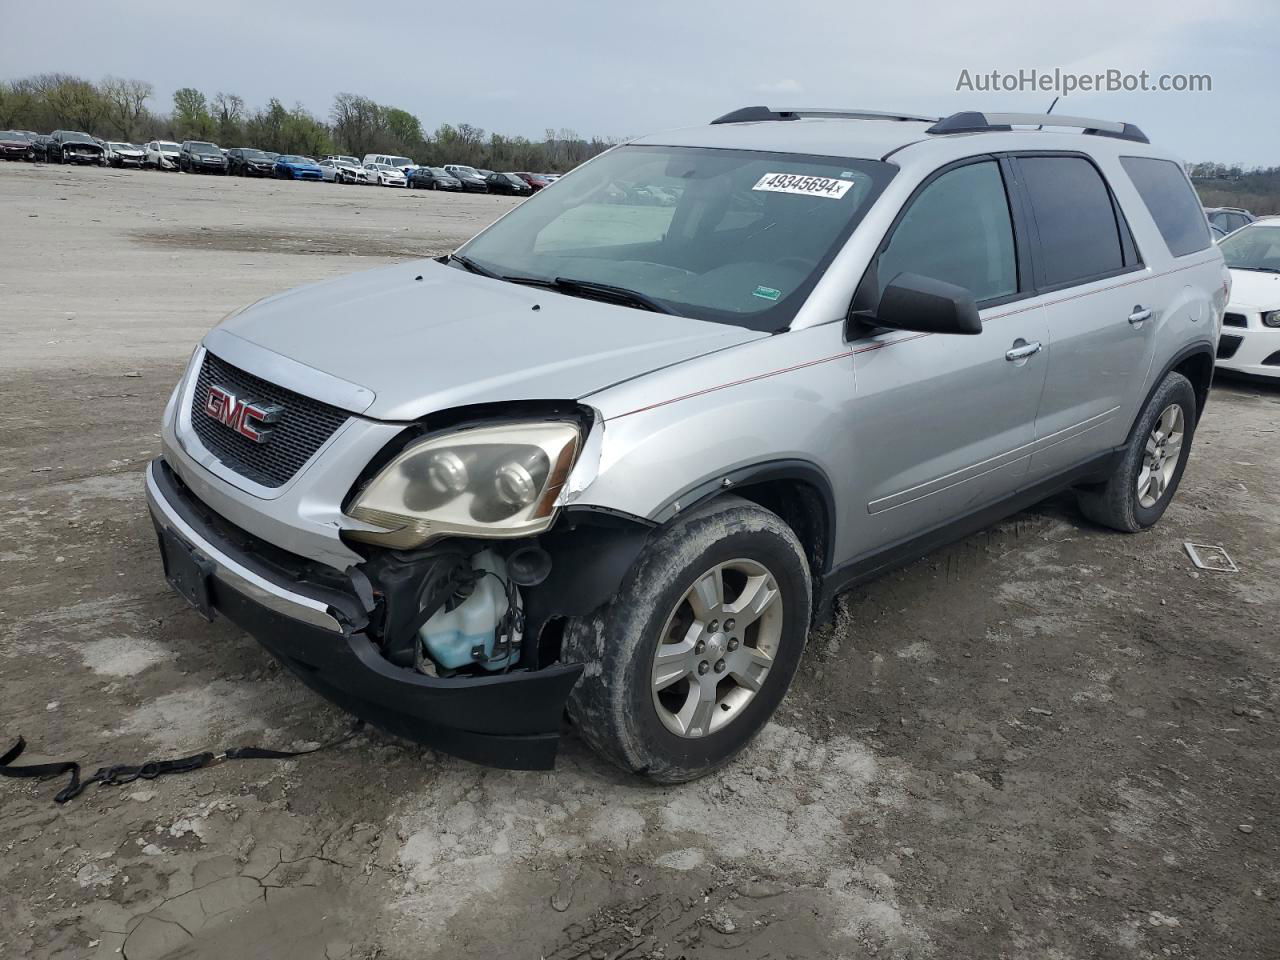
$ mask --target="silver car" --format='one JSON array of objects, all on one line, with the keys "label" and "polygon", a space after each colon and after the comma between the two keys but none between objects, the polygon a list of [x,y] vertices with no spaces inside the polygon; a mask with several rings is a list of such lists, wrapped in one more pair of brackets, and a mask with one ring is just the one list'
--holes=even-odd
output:
[{"label": "silver car", "polygon": [[384,268],[270,297],[229,316],[202,340],[163,415],[163,456],[150,464],[145,485],[169,583],[207,618],[219,613],[249,632],[321,695],[386,729],[479,762],[522,769],[552,765],[566,708],[580,736],[616,765],[666,783],[694,778],[726,762],[755,736],[787,692],[812,625],[828,615],[835,594],[1067,487],[1092,521],[1129,533],[1156,524],[1176,491],[1209,389],[1230,278],[1182,167],[1132,125],[1066,117],[964,113],[942,119],[852,111],[748,108],[701,127],[652,136],[609,150],[517,207],[450,256]]}]

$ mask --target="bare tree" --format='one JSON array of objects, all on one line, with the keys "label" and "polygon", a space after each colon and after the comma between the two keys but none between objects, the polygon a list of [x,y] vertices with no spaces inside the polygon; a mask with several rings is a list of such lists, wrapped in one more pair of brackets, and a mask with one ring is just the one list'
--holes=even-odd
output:
[{"label": "bare tree", "polygon": [[146,111],[146,101],[152,97],[154,92],[153,85],[145,81],[109,76],[102,81],[101,89],[108,106],[108,116],[120,136],[127,140],[133,140],[138,133]]}]

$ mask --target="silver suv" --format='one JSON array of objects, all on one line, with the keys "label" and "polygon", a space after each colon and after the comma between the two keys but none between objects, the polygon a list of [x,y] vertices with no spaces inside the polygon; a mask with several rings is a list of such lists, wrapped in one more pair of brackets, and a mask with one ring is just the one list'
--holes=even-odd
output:
[{"label": "silver suv", "polygon": [[725,762],[751,740],[786,694],[809,633],[837,593],[1067,487],[1093,521],[1130,533],[1156,523],[1175,494],[1208,393],[1230,278],[1182,167],[1131,125],[1066,117],[964,113],[942,119],[847,111],[749,108],[701,127],[643,138],[605,153],[517,207],[450,256],[380,269],[270,297],[229,316],[203,339],[164,413],[163,453],[145,479],[169,583],[207,618],[218,612],[250,633],[320,694],[383,728],[479,763],[539,769],[553,764],[565,708],[582,738],[613,763],[666,783],[694,778]]}]

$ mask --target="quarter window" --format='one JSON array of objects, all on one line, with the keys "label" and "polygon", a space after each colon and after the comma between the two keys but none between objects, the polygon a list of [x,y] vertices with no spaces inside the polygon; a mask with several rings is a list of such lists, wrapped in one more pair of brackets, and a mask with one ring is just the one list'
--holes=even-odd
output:
[{"label": "quarter window", "polygon": [[1020,157],[1018,163],[1031,205],[1038,234],[1043,268],[1042,286],[1053,287],[1084,282],[1124,270],[1125,260],[1116,210],[1105,182],[1091,162],[1081,157]]},{"label": "quarter window", "polygon": [[1017,293],[1017,268],[1012,223],[1003,178],[996,162],[984,161],[953,169],[934,180],[913,200],[878,260],[877,276],[882,292],[900,273],[913,273],[961,286],[971,291],[979,303]]},{"label": "quarter window", "polygon": [[[1178,165],[1171,161],[1152,158],[1122,157],[1121,163],[1136,188],[1173,256],[1180,257],[1209,247],[1212,242],[1199,201],[1186,176]],[[1235,227],[1228,221],[1219,225],[1229,232]]]}]

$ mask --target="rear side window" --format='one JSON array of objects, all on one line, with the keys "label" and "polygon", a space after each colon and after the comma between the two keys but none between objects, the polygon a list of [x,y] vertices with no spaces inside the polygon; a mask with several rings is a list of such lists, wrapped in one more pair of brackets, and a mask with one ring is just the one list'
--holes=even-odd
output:
[{"label": "rear side window", "polygon": [[1084,282],[1124,270],[1125,256],[1115,209],[1108,189],[1100,174],[1091,162],[1081,157],[1049,156],[1038,157],[1022,156],[1018,162],[1032,208],[1041,250],[1042,287],[1055,287]]},{"label": "rear side window", "polygon": [[[1180,257],[1209,247],[1212,242],[1199,201],[1181,168],[1172,161],[1151,158],[1121,157],[1121,163],[1136,188],[1173,256]],[[1235,228],[1230,223],[1221,225],[1228,230]]]},{"label": "rear side window", "polygon": [[1002,176],[996,162],[986,161],[966,165],[944,173],[929,184],[912,202],[880,256],[876,272],[882,291],[902,272],[914,273],[967,288],[979,303],[1017,293],[1017,271],[1012,223]]}]

